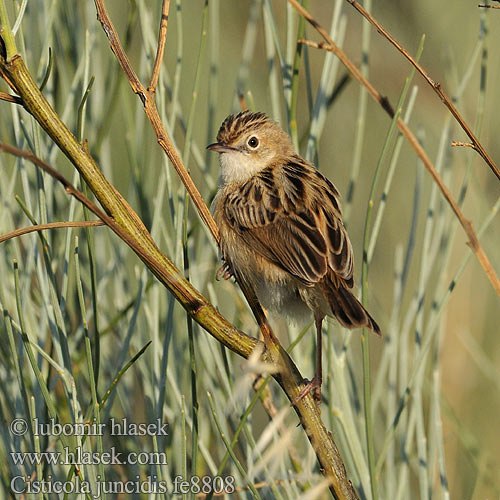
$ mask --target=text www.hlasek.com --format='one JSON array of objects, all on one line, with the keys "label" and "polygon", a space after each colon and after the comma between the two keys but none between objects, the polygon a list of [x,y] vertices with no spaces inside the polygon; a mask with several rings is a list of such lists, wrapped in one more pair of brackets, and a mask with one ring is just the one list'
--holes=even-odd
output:
[{"label": "text www.hlasek.com", "polygon": [[46,463],[50,465],[62,464],[69,465],[123,465],[127,464],[136,465],[167,465],[167,460],[166,453],[162,452],[132,452],[124,453],[116,451],[115,447],[111,447],[109,451],[103,452],[94,452],[83,450],[77,446],[73,452],[68,447],[64,447],[62,452],[10,452],[11,458],[15,465],[39,465]]}]

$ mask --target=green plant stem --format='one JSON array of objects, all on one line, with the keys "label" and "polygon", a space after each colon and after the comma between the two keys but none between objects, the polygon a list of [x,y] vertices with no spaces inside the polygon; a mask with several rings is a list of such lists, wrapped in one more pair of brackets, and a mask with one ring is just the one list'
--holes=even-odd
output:
[{"label": "green plant stem", "polygon": [[[100,333],[98,319],[97,296],[97,276],[96,263],[94,253],[94,231],[89,227],[86,228],[87,240],[87,248],[89,260],[92,298],[92,302],[94,321],[94,337],[92,354],[93,356],[93,373],[96,390],[98,390],[99,375],[100,369]],[[90,94],[95,78],[92,76],[82,97],[78,110],[77,133],[77,137],[80,142],[84,141],[83,134],[86,103]],[[81,178],[82,191],[87,197],[89,196],[88,187],[83,178]],[[89,221],[89,210],[85,207],[83,207],[84,220]]]},{"label": "green plant stem", "polygon": [[[96,407],[93,402],[85,414],[84,422],[89,422],[93,418],[97,411],[102,410],[109,397],[121,378],[126,372],[140,357],[144,353],[151,343],[151,340],[145,345],[120,369],[119,369],[98,405]],[[74,465],[71,465],[67,477],[67,481],[71,481],[76,469]],[[83,435],[81,446],[85,443],[87,436]]]},{"label": "green plant stem", "polygon": [[195,74],[192,94],[192,98],[188,116],[186,133],[185,137],[185,141],[182,158],[186,167],[188,167],[192,138],[192,134],[196,113],[196,106],[199,90],[199,85],[200,81],[202,64],[204,60],[204,56],[206,44],[208,16],[208,0],[205,0],[203,8],[201,34],[200,44],[198,53],[198,57]]},{"label": "green plant stem", "polygon": [[[87,366],[88,370],[91,390],[92,400],[96,422],[99,426],[101,423],[100,412],[97,391],[96,379],[94,371],[90,338],[89,334],[85,302],[81,277],[80,270],[78,244],[78,237],[75,236],[74,254],[75,260],[75,265],[77,292],[82,319],[85,341],[85,348],[87,360]],[[98,451],[102,457],[103,449],[102,436],[98,433],[97,438]],[[103,464],[99,463],[99,474],[103,481],[105,480],[105,474]]]},{"label": "green plant stem", "polygon": [[[199,408],[197,389],[197,371],[194,334],[193,327],[193,321],[190,315],[186,314],[188,337],[190,368],[191,382],[192,428],[191,476],[197,476],[198,448],[199,422],[198,418]],[[184,270],[186,278],[189,279],[189,263],[188,240],[187,228],[188,206],[184,198],[183,234],[182,237],[183,250]],[[194,500],[194,492],[190,496]]]},{"label": "green plant stem", "polygon": [[0,34],[5,44],[6,52],[6,60],[10,62],[12,59],[18,52],[15,42],[14,36],[12,32],[8,18],[6,6],[4,0],[0,0]]},{"label": "green plant stem", "polygon": [[[350,173],[350,178],[346,198],[344,213],[344,221],[348,222],[350,219],[350,214],[353,207],[353,199],[362,159],[363,146],[366,127],[366,120],[368,96],[368,92],[364,86],[360,86],[359,91],[359,100],[357,117],[356,122],[356,130],[354,138],[353,157]],[[363,21],[362,26],[362,54],[360,72],[367,79],[369,75],[369,57],[371,37],[371,31],[369,23]],[[371,11],[371,0],[365,3],[366,10]]]},{"label": "green plant stem", "polygon": [[[189,162],[192,139],[192,133],[196,115],[196,107],[199,90],[201,71],[205,51],[207,34],[208,11],[208,0],[205,0],[203,8],[200,43],[193,87],[191,103],[188,118],[182,159],[187,168]],[[187,314],[187,324],[191,382],[192,426],[191,476],[197,476],[198,448],[198,434],[199,430],[198,417],[199,408],[197,390],[197,377],[194,334],[193,329],[193,322],[191,316]],[[184,267],[184,276],[189,280],[188,224],[188,217],[189,213],[188,196],[187,192],[184,190],[180,212],[182,216],[181,222],[182,226],[182,240]],[[194,500],[194,492],[190,496]]]},{"label": "green plant stem", "polygon": [[[297,38],[296,49],[292,71],[291,97],[290,110],[290,121],[289,125],[292,139],[292,141],[297,151],[299,150],[297,115],[298,90],[299,84],[299,70],[302,57],[302,51],[306,49],[303,44],[298,41],[304,37],[305,33],[305,24],[306,22],[304,17],[300,16],[297,34]],[[308,6],[308,0],[303,0],[302,4],[307,10]]]},{"label": "green plant stem", "polygon": [[209,403],[216,426],[222,439],[227,451],[231,457],[241,475],[247,483],[247,485],[256,500],[262,500],[251,480],[248,476],[245,470],[235,454],[221,427],[215,408],[215,407],[211,393],[207,393]]},{"label": "green plant stem", "polygon": [[[40,443],[40,439],[36,430],[35,420],[36,416],[36,408],[35,399],[32,395],[30,398],[30,415],[32,423],[32,427],[31,432],[33,436],[35,454],[36,453],[39,457],[41,452]],[[36,471],[37,477],[41,478],[43,477],[42,468],[41,464],[36,463]],[[38,496],[39,500],[43,500],[43,494],[42,491]]]},{"label": "green plant stem", "polygon": [[[19,279],[19,269],[17,261],[16,259],[14,262],[14,274],[15,286],[16,304],[19,317],[19,322],[21,330],[21,334],[25,349],[27,353],[30,364],[38,383],[50,416],[54,422],[58,422],[59,420],[55,404],[36,361],[31,345],[31,341],[25,327],[23,310],[22,310],[20,290]],[[62,446],[74,450],[70,445],[69,439],[61,433],[59,440]],[[78,470],[78,475],[81,481],[82,479],[82,475],[80,470]],[[90,494],[86,494],[88,500],[91,500]]]},{"label": "green plant stem", "polygon": [[[373,428],[371,397],[370,364],[370,360],[368,340],[365,329],[363,330],[361,338],[363,361],[363,390],[367,446],[368,454],[368,461],[372,494],[374,500],[378,500],[378,489],[375,458]],[[383,161],[389,148],[390,141],[396,130],[397,122],[401,113],[401,107],[409,87],[410,80],[407,78],[405,86],[401,95],[378,162],[375,171],[370,193],[365,222],[363,245],[362,284],[362,302],[366,303],[367,294],[368,266],[368,254],[369,234],[371,226],[371,221],[373,213],[373,201],[377,184]]]}]

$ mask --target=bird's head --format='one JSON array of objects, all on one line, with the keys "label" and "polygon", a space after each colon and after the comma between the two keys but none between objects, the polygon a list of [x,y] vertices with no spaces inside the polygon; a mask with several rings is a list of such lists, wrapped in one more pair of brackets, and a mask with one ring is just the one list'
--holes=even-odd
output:
[{"label": "bird's head", "polygon": [[294,154],[294,150],[289,137],[280,127],[277,123],[271,120],[263,113],[257,112],[253,113],[247,110],[227,117],[222,124],[217,135],[217,141],[206,148],[219,153],[219,160],[221,167],[222,179],[224,184],[245,182],[257,173],[275,162]]}]

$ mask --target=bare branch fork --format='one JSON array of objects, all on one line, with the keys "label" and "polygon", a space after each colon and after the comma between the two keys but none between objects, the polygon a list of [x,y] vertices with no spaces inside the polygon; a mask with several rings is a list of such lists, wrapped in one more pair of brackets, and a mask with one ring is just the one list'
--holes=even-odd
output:
[{"label": "bare branch fork", "polygon": [[[234,352],[246,358],[262,343],[238,330],[225,319],[202,294],[189,283],[175,266],[158,248],[142,222],[126,201],[104,176],[91,155],[86,144],[78,142],[39,90],[17,51],[7,18],[2,16],[1,36],[6,50],[0,45],[0,74],[17,95],[14,99],[28,111],[50,136],[81,174],[104,209],[100,209],[73,187],[56,171],[32,154],[3,144],[0,149],[27,159],[46,171],[64,185],[68,193],[75,196],[90,209],[123,240],[127,243],[148,267],[161,283],[165,285],[193,318],[214,337]],[[277,366],[279,372],[273,375],[293,404],[302,425],[316,453],[321,470],[330,482],[330,490],[337,500],[355,500],[359,498],[347,477],[344,465],[331,434],[327,431],[321,419],[319,411],[311,395],[297,401],[303,379],[290,357],[276,339],[254,294],[241,280],[239,285],[246,297],[264,335],[265,343],[264,360]],[[200,216],[215,238],[219,242],[218,230],[203,199],[189,176],[162,123],[154,101],[154,97],[165,43],[169,1],[163,0],[158,48],[153,73],[147,89],[141,84],[120,44],[117,34],[109,18],[102,0],[95,0],[98,17],[109,40],[110,45],[127,77],[134,92],[139,96],[156,135],[158,142],[167,155],[188,192]]]},{"label": "bare branch fork", "polygon": [[[398,128],[419,157],[448,202],[463,228],[468,238],[468,244],[473,251],[496,292],[500,297],[500,281],[480,243],[472,224],[464,215],[425,151],[404,121],[398,118],[397,123]],[[333,52],[340,60],[352,75],[363,85],[374,100],[379,103],[388,114],[393,118],[394,112],[386,97],[382,96],[369,80],[365,78],[357,67],[335,43],[324,28],[295,0],[287,0],[318,32],[327,43],[304,42],[312,46]],[[476,148],[482,148],[478,142],[473,142]],[[487,162],[489,166],[495,165],[490,159],[491,163]],[[352,4],[355,0],[346,0]],[[490,157],[484,152],[487,158]]]},{"label": "bare branch fork", "polygon": [[388,31],[384,29],[380,23],[355,0],[345,0],[350,4],[375,27],[378,32],[383,36],[408,60],[430,85],[457,121],[474,145],[474,149],[478,152],[500,181],[500,171],[498,167],[483,147],[473,132],[454,105],[452,101],[441,87],[441,84],[433,80],[424,69],[409,53]]}]

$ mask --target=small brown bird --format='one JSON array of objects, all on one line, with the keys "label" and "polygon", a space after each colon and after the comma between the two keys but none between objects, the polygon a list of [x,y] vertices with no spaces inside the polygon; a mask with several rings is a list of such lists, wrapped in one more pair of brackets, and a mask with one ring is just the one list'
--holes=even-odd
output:
[{"label": "small brown bird", "polygon": [[276,123],[260,112],[245,111],[226,117],[219,130],[216,142],[206,148],[219,153],[222,183],[212,205],[213,214],[220,231],[222,256],[225,264],[219,271],[227,280],[234,272],[252,286],[261,304],[271,310],[297,319],[313,312],[317,333],[317,364],[315,376],[301,391],[300,398],[313,389],[315,399],[321,402],[322,366],[322,321],[326,315],[335,317],[346,328],[368,328],[380,335],[379,326],[353,294],[353,251],[343,223],[338,191],[333,184],[312,165],[296,153],[288,135]]}]

